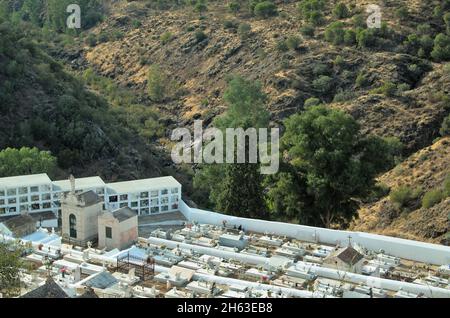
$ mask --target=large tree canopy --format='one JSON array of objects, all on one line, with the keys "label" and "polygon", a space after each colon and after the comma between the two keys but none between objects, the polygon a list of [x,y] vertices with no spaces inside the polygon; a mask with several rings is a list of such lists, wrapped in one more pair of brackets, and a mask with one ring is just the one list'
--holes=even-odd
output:
[{"label": "large tree canopy", "polygon": [[[316,106],[310,108],[301,114],[295,114],[286,121],[286,131],[282,139],[282,146],[286,154],[295,176],[285,176],[279,179],[269,191],[269,201],[278,202],[277,206],[283,208],[288,214],[300,208],[304,219],[306,213],[309,223],[330,227],[333,223],[342,224],[346,223],[355,215],[358,205],[358,200],[366,195],[373,188],[375,176],[392,165],[399,146],[396,142],[373,136],[365,136],[361,134],[359,125],[351,116],[343,112],[322,106]],[[291,186],[286,186],[286,183],[291,183],[297,180],[305,185]],[[303,197],[296,208],[294,203],[296,198]],[[296,189],[305,189],[306,193],[302,194],[296,193]],[[280,200],[286,203],[280,204]]]},{"label": "large tree canopy", "polygon": [[11,176],[44,173],[52,173],[56,168],[56,158],[52,156],[50,152],[46,151],[40,151],[36,148],[30,148],[24,147],[20,149],[8,148],[4,150],[0,151],[0,177],[6,177]]}]

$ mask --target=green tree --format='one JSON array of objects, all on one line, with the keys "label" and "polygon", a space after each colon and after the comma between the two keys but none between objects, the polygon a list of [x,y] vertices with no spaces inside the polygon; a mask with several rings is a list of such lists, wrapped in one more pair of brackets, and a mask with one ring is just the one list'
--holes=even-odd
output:
[{"label": "green tree", "polygon": [[24,147],[20,149],[8,148],[0,151],[0,177],[45,173],[52,174],[56,168],[56,158],[52,156],[50,152],[46,151],[40,151],[36,148],[30,148]]},{"label": "green tree", "polygon": [[[208,196],[209,206],[213,207],[222,212],[247,217],[265,217],[266,210],[259,164],[241,163],[233,164],[219,164],[203,165],[200,171],[196,173],[194,180],[194,187]],[[262,91],[261,85],[253,81],[243,79],[242,77],[236,76],[231,79],[225,92],[223,98],[228,106],[226,113],[216,118],[214,122],[215,126],[223,131],[227,128],[259,128],[268,127],[270,115],[266,108],[267,97]]]},{"label": "green tree", "polygon": [[0,292],[6,297],[14,297],[20,295],[20,285],[19,272],[22,265],[21,257],[22,249],[18,246],[14,246],[17,244],[10,244],[0,243]]},{"label": "green tree", "polygon": [[147,89],[149,96],[153,101],[160,102],[164,100],[167,97],[168,91],[169,80],[167,76],[160,66],[155,64],[151,66],[148,73],[147,84]]},{"label": "green tree", "polygon": [[341,111],[332,109],[320,105],[306,109],[305,113],[292,115],[285,123],[286,131],[282,139],[282,145],[288,156],[289,163],[293,166],[297,174],[302,176],[311,203],[306,207],[314,224],[329,227],[333,224],[346,224],[355,216],[358,206],[358,199],[364,198],[374,187],[376,175],[392,166],[397,149],[392,149],[392,145],[379,137],[363,135],[357,122],[350,116]]}]

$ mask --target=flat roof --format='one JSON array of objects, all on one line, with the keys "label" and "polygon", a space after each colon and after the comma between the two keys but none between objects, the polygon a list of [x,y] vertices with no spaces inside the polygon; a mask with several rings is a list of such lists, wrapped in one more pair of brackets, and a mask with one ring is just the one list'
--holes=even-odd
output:
[{"label": "flat roof", "polygon": [[137,192],[142,192],[159,189],[166,189],[181,187],[181,185],[174,177],[168,176],[170,177],[165,177],[146,179],[130,181],[114,183],[107,184],[107,192],[110,194],[123,194]]},{"label": "flat roof", "polygon": [[48,176],[47,174],[37,174],[33,175],[19,176],[0,178],[0,189],[3,188],[14,188],[28,186],[34,186],[47,184],[51,184],[52,182]]},{"label": "flat roof", "polygon": [[[84,190],[94,188],[100,188],[105,187],[105,183],[100,177],[96,176],[97,177],[75,178],[75,190]],[[55,185],[56,190],[66,192],[71,190],[71,187],[70,180],[65,180],[57,181],[53,182],[54,187]]]}]

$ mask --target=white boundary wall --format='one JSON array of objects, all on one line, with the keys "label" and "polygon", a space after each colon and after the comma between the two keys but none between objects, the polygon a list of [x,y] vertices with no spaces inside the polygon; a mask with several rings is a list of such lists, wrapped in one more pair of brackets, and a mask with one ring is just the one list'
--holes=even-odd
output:
[{"label": "white boundary wall", "polygon": [[351,241],[375,252],[382,250],[387,254],[410,260],[436,265],[450,264],[450,247],[440,245],[421,242],[367,233],[335,230],[285,223],[267,221],[255,219],[249,219],[236,217],[198,209],[191,208],[182,200],[179,209],[190,222],[195,221],[199,223],[222,226],[225,219],[227,222],[227,226],[242,226],[246,231],[250,231],[285,236],[303,241],[334,245],[340,243],[342,246],[351,236]]}]

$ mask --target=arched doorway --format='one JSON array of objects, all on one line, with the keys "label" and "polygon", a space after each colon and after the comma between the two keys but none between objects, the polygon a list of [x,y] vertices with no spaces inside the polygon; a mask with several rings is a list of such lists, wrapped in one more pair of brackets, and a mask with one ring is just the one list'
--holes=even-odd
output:
[{"label": "arched doorway", "polygon": [[77,238],[76,220],[76,216],[73,214],[72,213],[69,217],[69,227],[70,233],[69,233],[71,238]]}]

